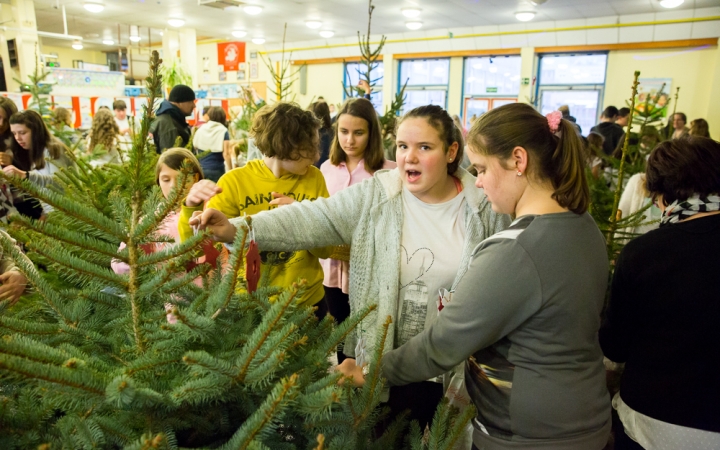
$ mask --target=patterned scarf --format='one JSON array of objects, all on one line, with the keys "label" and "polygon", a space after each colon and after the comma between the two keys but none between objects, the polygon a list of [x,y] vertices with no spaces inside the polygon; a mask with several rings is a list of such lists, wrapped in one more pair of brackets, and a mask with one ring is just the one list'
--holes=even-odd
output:
[{"label": "patterned scarf", "polygon": [[660,225],[661,227],[672,223],[677,223],[687,218],[700,213],[720,211],[720,195],[710,195],[706,197],[695,195],[683,201],[676,201],[667,206],[662,216]]}]

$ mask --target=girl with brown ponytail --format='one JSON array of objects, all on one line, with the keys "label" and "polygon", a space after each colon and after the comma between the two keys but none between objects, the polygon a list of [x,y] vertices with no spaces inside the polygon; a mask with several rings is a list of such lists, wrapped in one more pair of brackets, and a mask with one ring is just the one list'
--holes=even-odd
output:
[{"label": "girl with brown ponytail", "polygon": [[600,450],[606,445],[610,430],[610,403],[605,383],[605,374],[597,336],[608,277],[608,264],[603,237],[588,212],[589,191],[584,171],[584,147],[572,124],[556,111],[544,117],[527,104],[511,104],[489,111],[474,123],[468,135],[469,159],[478,172],[476,186],[483,189],[495,212],[516,217],[510,227],[486,239],[476,247],[466,272],[432,326],[383,358],[382,373],[392,387],[434,377],[465,361],[465,385],[479,413],[474,421],[473,449],[515,449],[548,448],[568,450]]}]

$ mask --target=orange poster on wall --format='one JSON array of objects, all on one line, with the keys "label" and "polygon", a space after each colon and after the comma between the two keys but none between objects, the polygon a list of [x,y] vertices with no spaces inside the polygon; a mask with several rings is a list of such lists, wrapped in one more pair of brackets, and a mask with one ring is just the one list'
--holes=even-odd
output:
[{"label": "orange poster on wall", "polygon": [[218,64],[222,66],[224,71],[237,71],[239,64],[245,62],[245,42],[225,42],[217,44],[218,52]]}]

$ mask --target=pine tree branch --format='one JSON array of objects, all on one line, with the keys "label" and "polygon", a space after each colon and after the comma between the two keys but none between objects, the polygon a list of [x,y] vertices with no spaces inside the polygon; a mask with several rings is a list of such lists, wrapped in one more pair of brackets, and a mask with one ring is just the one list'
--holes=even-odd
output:
[{"label": "pine tree branch", "polygon": [[297,383],[298,379],[298,374],[294,374],[287,378],[282,380],[278,383],[262,405],[252,416],[247,419],[228,442],[220,449],[225,450],[237,449],[240,450],[247,450],[252,442],[257,437],[273,422],[281,419],[281,413],[288,403],[294,399],[298,391]]},{"label": "pine tree branch", "polygon": [[38,293],[58,317],[69,327],[75,328],[76,324],[72,322],[55,302],[54,297],[62,297],[59,293],[53,290],[37,271],[30,259],[18,249],[13,239],[5,232],[0,229],[0,246],[2,246],[3,254],[11,259],[34,287]]},{"label": "pine tree branch", "polygon": [[118,254],[117,247],[83,233],[79,233],[64,227],[61,227],[47,221],[34,220],[20,214],[12,214],[9,219],[14,223],[18,223],[25,228],[36,232],[40,234],[74,246],[83,250],[96,252],[106,256],[124,261],[121,255]]},{"label": "pine tree branch", "polygon": [[22,180],[15,176],[8,176],[0,171],[0,180],[3,180],[21,190],[28,193],[32,196],[50,205],[56,210],[61,211],[69,216],[89,225],[97,228],[104,232],[121,240],[125,238],[124,230],[115,222],[98,212],[81,203],[75,201],[64,195],[56,193],[49,189],[36,186],[27,180]]},{"label": "pine tree branch", "polygon": [[248,226],[240,228],[244,231],[241,236],[237,232],[233,244],[233,250],[230,256],[229,264],[230,268],[223,276],[223,281],[221,285],[221,289],[217,295],[211,296],[209,303],[213,305],[220,303],[222,304],[211,317],[214,321],[224,311],[226,310],[236,290],[238,279],[239,270],[244,266],[244,258],[243,254],[249,230],[252,225],[248,221]]},{"label": "pine tree branch", "polygon": [[161,207],[158,212],[153,215],[146,215],[130,235],[130,239],[132,239],[136,242],[141,242],[165,220],[170,213],[177,210],[180,206],[181,201],[184,195],[184,187],[191,176],[188,167],[183,167],[174,187],[169,194],[167,200],[161,203]]},{"label": "pine tree branch", "polygon": [[100,279],[117,286],[126,287],[127,283],[121,275],[115,274],[112,270],[99,266],[77,257],[57,244],[47,239],[43,239],[36,243],[28,244],[27,247],[37,253],[46,257],[53,263],[71,270],[76,278],[96,279]]},{"label": "pine tree branch", "polygon": [[243,355],[238,359],[241,361],[240,368],[236,376],[237,381],[242,382],[245,378],[252,362],[259,351],[263,346],[282,319],[285,312],[295,300],[300,289],[306,283],[302,282],[300,284],[294,283],[288,292],[284,300],[278,299],[273,307],[265,317],[262,323],[248,340],[248,342],[254,342],[251,348],[243,350]]},{"label": "pine tree branch", "polygon": [[21,320],[8,316],[0,315],[0,328],[15,333],[19,333],[23,335],[34,335],[47,336],[58,335],[60,334],[60,330],[56,324],[36,323]]},{"label": "pine tree branch", "polygon": [[163,249],[140,257],[137,263],[138,267],[145,267],[145,266],[158,264],[177,258],[181,257],[193,251],[200,243],[209,238],[209,233],[199,233],[196,235],[192,236],[182,243],[175,245],[167,246]]},{"label": "pine tree branch", "polygon": [[[381,338],[375,350],[375,363],[371,365],[367,378],[363,387],[363,392],[369,396],[376,391],[378,386],[381,385],[380,368],[382,357],[384,350],[390,325],[392,324],[392,317],[388,315],[383,326]],[[372,411],[374,407],[374,402],[370,401],[367,401],[363,410],[356,418],[354,423],[355,427],[360,426],[363,421],[365,421],[368,416]]]},{"label": "pine tree branch", "polygon": [[31,361],[21,357],[5,354],[0,354],[0,369],[10,371],[29,379],[36,379],[45,381],[84,391],[99,396],[104,396],[103,385],[104,387],[104,381],[89,373],[54,366],[50,364]]}]

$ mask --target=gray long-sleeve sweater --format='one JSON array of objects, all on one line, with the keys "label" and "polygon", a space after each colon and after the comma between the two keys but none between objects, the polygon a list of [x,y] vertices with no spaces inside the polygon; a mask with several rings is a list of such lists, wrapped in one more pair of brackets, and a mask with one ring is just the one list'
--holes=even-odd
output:
[{"label": "gray long-sleeve sweater", "polygon": [[564,450],[599,450],[606,444],[610,425],[610,404],[597,334],[608,278],[608,262],[603,238],[591,216],[567,213],[520,217],[508,228],[480,244],[450,301],[430,328],[384,357],[382,372],[391,386],[424,380],[443,373],[466,359],[465,383],[478,412],[473,439],[479,449],[548,448]]}]

